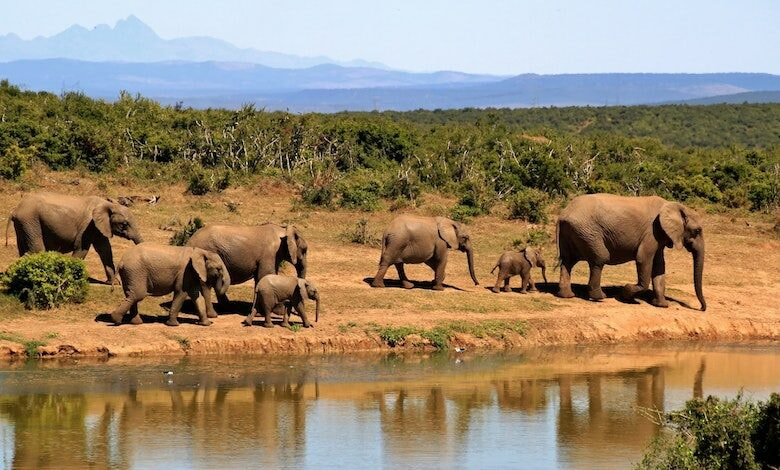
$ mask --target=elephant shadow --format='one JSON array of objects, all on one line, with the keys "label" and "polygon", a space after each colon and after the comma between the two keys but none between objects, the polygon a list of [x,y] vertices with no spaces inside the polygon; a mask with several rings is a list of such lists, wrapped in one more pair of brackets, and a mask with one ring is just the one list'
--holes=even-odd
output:
[{"label": "elephant shadow", "polygon": [[[158,315],[140,313],[140,316],[144,324],[163,323],[168,319],[168,314]],[[190,324],[197,325],[199,320],[197,316],[178,316],[178,320],[180,324]],[[112,324],[114,323],[111,317],[110,313],[101,313],[95,317],[94,321],[97,322]],[[127,324],[130,322],[127,321],[128,315],[124,316],[123,324]]]},{"label": "elephant shadow", "polygon": [[[410,280],[414,285],[413,289],[418,289],[433,290],[434,282],[432,281],[418,281]],[[404,289],[401,284],[401,281],[396,279],[384,279],[385,288],[393,288]],[[443,288],[459,291],[465,291],[464,289],[451,285],[443,283]],[[373,281],[374,277],[366,277],[362,281],[370,286]]]},{"label": "elephant shadow", "polygon": [[[623,285],[614,285],[610,286],[602,286],[602,290],[607,298],[614,299],[621,303],[637,305],[641,301],[650,305],[654,297],[652,289],[645,290],[639,293],[632,299],[626,299],[623,295]],[[589,288],[587,284],[576,284],[572,283],[571,286],[576,298],[585,300],[589,300],[588,293]],[[537,283],[537,288],[542,292],[557,293],[558,287],[558,283],[547,283],[543,288],[541,283]],[[667,295],[666,299],[683,307],[688,309],[697,310],[685,301],[674,298]]]},{"label": "elephant shadow", "polygon": [[[230,300],[227,305],[222,305],[218,303],[213,303],[215,311],[220,315],[226,315],[230,314],[241,315],[248,315],[252,306],[252,302],[242,301]],[[191,299],[186,299],[183,304],[180,312],[190,314],[197,315],[197,310],[194,303]],[[169,300],[158,304],[164,309],[169,310],[173,301]]]},{"label": "elephant shadow", "polygon": [[[532,293],[550,294],[555,295],[558,289],[558,283],[552,283],[536,282],[535,284],[537,291],[527,291],[527,293]],[[521,289],[522,288],[518,286],[511,286],[511,293],[522,294]],[[491,292],[494,286],[492,285],[487,285],[483,288]]]}]

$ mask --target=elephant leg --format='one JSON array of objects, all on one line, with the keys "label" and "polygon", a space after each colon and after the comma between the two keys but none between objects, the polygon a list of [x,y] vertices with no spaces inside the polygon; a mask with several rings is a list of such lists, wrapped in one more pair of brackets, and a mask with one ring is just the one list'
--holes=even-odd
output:
[{"label": "elephant leg", "polygon": [[[107,284],[112,285],[116,274],[116,270],[114,265],[112,249],[108,238],[104,237],[100,237],[93,241],[93,245],[101,260],[102,264],[103,264],[107,279]],[[88,246],[85,248],[88,250]],[[84,254],[86,256],[86,250]]]},{"label": "elephant leg", "polygon": [[289,328],[290,326],[289,320],[292,307],[285,304],[281,304],[281,312],[279,312],[279,306],[275,309],[275,313],[281,313],[282,317],[282,323],[279,325],[285,328]]},{"label": "elephant leg", "polygon": [[491,288],[492,292],[496,293],[500,293],[502,282],[505,291],[508,286],[509,279],[505,275],[503,269],[499,269],[494,287]]},{"label": "elephant leg", "polygon": [[601,288],[601,276],[603,268],[602,264],[591,263],[589,266],[590,270],[589,283],[588,281],[589,290],[588,297],[594,300],[602,300],[606,297],[604,293]]},{"label": "elephant leg", "polygon": [[575,296],[571,288],[571,272],[573,268],[576,263],[569,260],[561,260],[560,273],[558,297],[565,298],[571,298]]},{"label": "elephant leg", "polygon": [[171,306],[169,310],[169,317],[165,323],[169,326],[179,326],[179,323],[177,319],[179,313],[182,307],[183,303],[187,296],[187,293],[183,291],[177,292],[174,295]]},{"label": "elephant leg", "polygon": [[433,258],[425,263],[434,270],[433,290],[440,291],[444,289],[443,283],[446,273],[446,267],[448,256],[448,252],[446,247],[442,248],[437,248]]},{"label": "elephant leg", "polygon": [[636,261],[637,277],[637,284],[626,284],[623,289],[623,297],[628,300],[632,299],[638,294],[648,289],[651,282],[653,265],[654,253],[647,253],[647,250],[640,246],[638,252]]},{"label": "elephant leg", "polygon": [[257,313],[257,300],[258,294],[256,294],[253,303],[251,307],[250,312],[247,316],[243,321],[244,326],[252,326],[254,317]]},{"label": "elephant leg", "polygon": [[532,292],[538,291],[533,280],[529,272],[528,279],[528,290]]},{"label": "elephant leg", "polygon": [[665,308],[669,306],[669,303],[665,296],[665,262],[664,255],[662,250],[658,250],[653,260],[652,273],[651,272],[652,280],[652,285],[654,293],[654,297],[651,303],[656,306]]},{"label": "elephant leg", "polygon": [[137,313],[137,302],[141,300],[134,297],[126,295],[125,300],[110,314],[113,322],[117,325],[121,324],[124,316],[127,312],[134,308]]},{"label": "elephant leg", "polygon": [[414,284],[408,280],[406,276],[403,263],[395,263],[395,267],[398,273],[401,283],[402,287],[406,289],[410,289],[414,287]]},{"label": "elephant leg", "polygon": [[511,276],[512,275],[506,275],[504,280],[503,291],[506,292],[511,292],[510,282]]},{"label": "elephant leg", "polygon": [[206,305],[206,301],[209,300],[210,302],[210,296],[205,295],[201,295],[201,290],[195,289],[188,293],[188,294],[195,304],[199,317],[199,325],[204,326],[208,326],[212,324],[212,321],[209,319]]},{"label": "elephant leg", "polygon": [[138,307],[138,303],[134,303],[131,307],[130,310],[131,318],[130,323],[134,325],[139,325],[143,323],[143,321],[139,313]]},{"label": "elephant leg", "polygon": [[271,315],[274,310],[276,306],[276,302],[270,302],[264,301],[263,303],[264,323],[264,327],[268,328],[272,328],[273,326]]},{"label": "elephant leg", "polygon": [[305,304],[303,300],[300,300],[294,307],[297,313],[301,317],[304,328],[311,328],[312,326],[308,319],[306,312]]}]

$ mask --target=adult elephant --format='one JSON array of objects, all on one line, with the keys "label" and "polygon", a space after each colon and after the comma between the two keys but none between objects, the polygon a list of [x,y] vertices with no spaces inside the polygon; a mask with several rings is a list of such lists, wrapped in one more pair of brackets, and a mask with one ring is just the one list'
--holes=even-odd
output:
[{"label": "adult elephant", "polygon": [[605,264],[616,265],[635,260],[639,279],[636,285],[625,285],[623,295],[627,298],[633,298],[636,294],[649,288],[651,281],[654,294],[653,305],[666,308],[669,304],[665,297],[665,271],[664,248],[682,246],[692,253],[694,287],[703,312],[707,309],[702,289],[702,278],[705,250],[702,226],[696,213],[686,206],[657,197],[626,197],[607,194],[593,194],[576,197],[563,211],[558,221],[557,237],[561,267],[559,289],[559,297],[572,297],[570,276],[573,266],[579,261],[586,261],[590,266],[589,295],[591,299],[599,300],[605,297],[600,285],[602,269]]},{"label": "adult elephant", "polygon": [[[81,197],[47,193],[27,194],[14,210],[8,223],[13,222],[16,235],[18,252],[20,256],[30,252],[53,251],[64,253],[72,252],[74,257],[84,259],[90,247],[94,247],[104,266],[108,283],[113,284],[116,270],[114,264],[112,250],[109,239],[114,235],[131,240],[136,244],[142,241],[138,227],[130,210],[126,207],[109,200],[94,196]],[[6,246],[8,243],[8,224],[6,230]]]},{"label": "adult elephant", "polygon": [[372,283],[372,287],[384,287],[383,279],[390,265],[395,265],[403,288],[412,288],[413,284],[407,278],[404,271],[403,263],[425,263],[435,271],[433,290],[442,290],[449,249],[454,248],[466,253],[470,275],[475,285],[479,283],[474,273],[472,248],[468,231],[464,225],[444,217],[423,217],[411,215],[400,215],[392,221],[384,233],[382,241],[382,252],[378,270]]},{"label": "adult elephant", "polygon": [[[289,225],[284,226],[271,223],[266,223],[258,226],[224,225],[209,225],[195,232],[188,242],[188,246],[196,247],[215,252],[221,257],[227,269],[232,284],[238,284],[253,279],[255,289],[260,279],[269,274],[277,274],[282,261],[290,262],[295,268],[298,277],[305,278],[307,270],[307,258],[308,244],[295,226]],[[228,300],[227,296],[218,292],[217,297],[220,305],[227,305]],[[207,305],[210,315],[216,314],[212,305]]]}]

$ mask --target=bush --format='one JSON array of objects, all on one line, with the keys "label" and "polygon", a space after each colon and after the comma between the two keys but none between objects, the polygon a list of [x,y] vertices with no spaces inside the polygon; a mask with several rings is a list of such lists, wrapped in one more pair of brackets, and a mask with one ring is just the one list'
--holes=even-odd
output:
[{"label": "bush", "polygon": [[516,193],[509,201],[509,219],[521,219],[533,223],[543,223],[547,221],[547,217],[545,209],[548,199],[546,193],[532,188],[526,188]]},{"label": "bush", "polygon": [[16,180],[27,170],[29,163],[31,153],[29,149],[21,149],[17,144],[13,144],[0,154],[0,178],[12,180]]},{"label": "bush", "polygon": [[530,229],[525,231],[522,236],[512,241],[512,247],[515,249],[521,249],[528,246],[540,246],[548,242],[551,238],[550,234],[546,231],[542,229]]},{"label": "bush", "polygon": [[689,177],[677,177],[672,180],[669,186],[669,190],[675,199],[683,201],[695,198],[699,198],[707,200],[711,202],[720,202],[723,196],[719,189],[715,185],[710,178],[700,174]]},{"label": "bush", "polygon": [[217,176],[213,173],[208,172],[200,168],[196,168],[191,172],[188,184],[187,191],[191,194],[199,196],[214,191],[220,192],[226,189],[230,186],[230,172],[224,171],[221,175]]},{"label": "bush", "polygon": [[381,186],[376,180],[366,176],[362,177],[357,177],[344,180],[339,185],[340,198],[339,205],[344,208],[351,209],[355,209],[368,212],[374,211],[380,209],[380,198]]},{"label": "bush", "polygon": [[459,204],[450,209],[450,217],[454,220],[461,222],[468,222],[474,217],[481,215],[482,211],[477,208],[471,206]]},{"label": "bush", "polygon": [[368,219],[363,218],[363,219],[358,220],[355,227],[342,233],[342,238],[346,241],[352,243],[364,245],[377,246],[377,247],[381,246],[381,239],[371,234],[368,229]]},{"label": "bush", "polygon": [[87,277],[85,264],[82,260],[56,252],[43,252],[25,255],[11,266],[2,279],[8,293],[18,298],[29,308],[47,309],[66,303],[80,303],[84,301],[87,291]]},{"label": "bush", "polygon": [[312,207],[318,207],[333,208],[334,192],[331,186],[327,185],[311,185],[303,188],[301,192],[300,200],[305,206]]},{"label": "bush", "polygon": [[179,246],[185,246],[193,234],[205,225],[200,217],[195,217],[187,221],[189,222],[179,230],[174,233],[169,242],[170,245]]},{"label": "bush", "polygon": [[704,400],[698,399],[688,401],[682,411],[661,414],[661,424],[671,430],[672,434],[663,434],[653,442],[637,468],[642,469],[665,469],[669,468],[690,469],[749,469],[776,468],[780,462],[780,451],[777,444],[780,433],[780,395],[774,392],[767,403],[752,403],[744,401],[741,396],[725,401],[711,396]]}]

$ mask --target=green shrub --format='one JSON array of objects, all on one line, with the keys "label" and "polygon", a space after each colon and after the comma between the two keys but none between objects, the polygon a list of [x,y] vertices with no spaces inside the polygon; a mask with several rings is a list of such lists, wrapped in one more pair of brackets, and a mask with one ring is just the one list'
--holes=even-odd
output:
[{"label": "green shrub", "polygon": [[13,144],[0,154],[0,178],[11,180],[16,180],[28,169],[31,152],[30,149],[22,149],[17,144]]},{"label": "green shrub", "polygon": [[520,249],[529,246],[540,246],[551,240],[551,236],[546,230],[538,228],[532,228],[525,231],[520,237],[513,240],[511,245],[515,249]]},{"label": "green shrub", "polygon": [[686,177],[678,176],[671,180],[668,188],[671,194],[675,199],[683,201],[692,199],[699,198],[713,202],[718,202],[722,199],[723,195],[714,183],[706,176],[699,174],[690,177]]},{"label": "green shrub", "polygon": [[355,227],[342,233],[342,239],[348,242],[357,244],[381,247],[381,239],[371,234],[368,229],[368,219],[363,218],[358,220]]},{"label": "green shrub", "polygon": [[169,241],[169,245],[180,246],[185,246],[193,234],[205,226],[201,218],[196,216],[188,221],[181,229],[175,232]]},{"label": "green shrub", "polygon": [[723,191],[723,195],[722,202],[726,207],[731,208],[750,207],[750,201],[746,189],[741,187],[736,187],[734,188],[730,188]]},{"label": "green shrub", "polygon": [[18,298],[29,308],[47,309],[66,303],[80,303],[84,301],[87,291],[87,277],[85,264],[82,260],[54,252],[43,252],[41,253],[27,254],[11,265],[2,278],[6,288],[6,292]]},{"label": "green shrub", "polygon": [[509,201],[509,219],[521,219],[533,223],[543,223],[547,221],[547,216],[545,210],[548,199],[547,194],[537,189],[527,188],[516,193]]},{"label": "green shrub", "polygon": [[751,205],[750,210],[757,211],[766,210],[780,205],[780,189],[777,184],[772,184],[772,182],[767,180],[763,181],[758,181],[751,184],[748,190],[748,195]]},{"label": "green shrub", "polygon": [[780,437],[780,394],[773,393],[768,402],[751,403],[738,396],[733,399],[720,399],[711,396],[704,399],[689,400],[682,410],[660,415],[662,425],[670,430],[672,434],[661,434],[651,445],[637,468],[642,469],[748,469],[764,469],[777,468],[780,463],[780,449],[777,444]]},{"label": "green shrub", "polygon": [[339,205],[344,208],[353,209],[369,212],[377,210],[381,207],[380,200],[381,186],[379,182],[367,176],[360,176],[343,180],[338,186],[340,195]]},{"label": "green shrub", "polygon": [[480,209],[470,206],[458,204],[450,210],[450,217],[454,220],[461,222],[469,222],[472,218],[483,214]]},{"label": "green shrub", "polygon": [[322,207],[330,209],[334,204],[334,190],[328,185],[312,185],[310,186],[305,186],[301,192],[300,200],[306,207]]},{"label": "green shrub", "polygon": [[212,189],[210,178],[204,170],[200,169],[196,169],[191,172],[189,179],[187,190],[190,194],[198,196],[208,194]]}]

